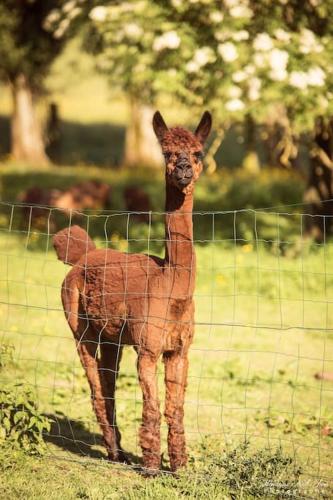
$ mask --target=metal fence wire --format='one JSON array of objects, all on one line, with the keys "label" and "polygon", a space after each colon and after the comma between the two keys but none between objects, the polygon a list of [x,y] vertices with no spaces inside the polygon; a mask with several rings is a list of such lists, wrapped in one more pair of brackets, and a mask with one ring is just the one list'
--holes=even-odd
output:
[{"label": "metal fence wire", "polygon": [[[247,210],[193,213],[194,243],[197,258],[196,285],[194,296],[196,307],[194,340],[190,350],[189,376],[185,400],[185,428],[189,453],[193,456],[203,456],[209,450],[220,450],[245,440],[257,448],[282,446],[302,469],[305,476],[332,482],[333,445],[333,243],[326,233],[330,216],[321,216],[322,238],[316,242],[307,237],[307,226],[314,216],[294,211],[294,207],[287,212],[268,210]],[[55,208],[0,203],[0,311],[1,353],[10,353],[10,360],[0,371],[1,384],[21,384],[32,389],[41,411],[51,419],[51,430],[44,435],[49,456],[71,460],[104,459],[105,455],[99,428],[91,407],[89,387],[79,360],[71,332],[65,319],[60,296],[61,283],[70,268],[57,260],[52,244],[52,236],[60,229],[77,223],[85,229],[100,248],[111,248],[126,252],[142,252],[163,256],[165,242],[164,213],[109,212],[95,213],[63,212]],[[124,352],[117,383],[116,400],[118,424],[122,433],[122,446],[130,452],[135,464],[141,452],[138,442],[138,432],[141,421],[142,397],[137,379],[134,350],[128,347]],[[164,373],[162,363],[157,371],[162,409],[164,401]],[[162,418],[162,450],[166,456],[166,425]]]}]

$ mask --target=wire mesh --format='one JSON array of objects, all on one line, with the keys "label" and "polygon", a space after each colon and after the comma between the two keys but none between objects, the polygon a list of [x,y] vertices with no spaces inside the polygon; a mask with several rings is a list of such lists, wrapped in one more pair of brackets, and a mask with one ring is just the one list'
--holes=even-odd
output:
[{"label": "wire mesh", "polygon": [[[210,446],[222,450],[245,439],[257,447],[282,445],[302,468],[304,475],[319,480],[331,481],[333,421],[333,244],[326,233],[332,217],[321,215],[322,240],[315,242],[308,237],[307,229],[315,216],[303,213],[245,210],[223,212],[193,212],[194,238],[197,260],[194,299],[196,304],[194,341],[190,349],[188,384],[185,400],[185,427],[189,452],[203,455]],[[14,349],[9,365],[0,374],[1,383],[17,382],[33,388],[39,407],[52,421],[51,431],[45,434],[49,455],[70,460],[105,458],[101,434],[91,407],[90,390],[77,354],[72,334],[65,319],[60,294],[61,284],[70,268],[57,260],[52,244],[52,237],[59,229],[78,224],[93,238],[99,248],[126,252],[124,264],[124,302],[130,298],[127,283],[132,271],[128,255],[135,251],[163,258],[166,240],[164,224],[165,213],[148,212],[148,224],[139,220],[137,212],[78,213],[73,211],[66,213],[54,208],[0,203],[0,283],[1,353]],[[122,433],[122,443],[136,465],[141,454],[138,439],[142,408],[142,397],[136,371],[136,355],[133,349],[125,348],[117,380],[116,403],[118,424]],[[157,376],[162,409],[165,402],[164,369],[160,363]],[[103,343],[114,342],[105,337],[102,327],[97,337],[96,358]],[[102,289],[96,290],[104,304],[109,291],[104,278]],[[166,424],[162,420],[162,451],[166,454]],[[142,300],[148,303],[150,298],[146,281]],[[120,330],[118,357],[125,341]],[[107,266],[105,253],[104,274]]]}]

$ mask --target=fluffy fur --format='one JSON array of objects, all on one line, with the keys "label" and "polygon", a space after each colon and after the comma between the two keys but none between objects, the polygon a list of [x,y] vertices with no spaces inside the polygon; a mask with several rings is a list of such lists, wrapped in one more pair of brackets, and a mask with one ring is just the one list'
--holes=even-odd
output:
[{"label": "fluffy fur", "polygon": [[[126,455],[121,446],[121,438],[116,419],[115,402],[115,385],[124,344],[133,346],[137,353],[137,364],[138,376],[143,395],[143,410],[140,437],[144,466],[149,469],[158,469],[160,465],[160,423],[161,419],[156,375],[158,359],[162,356],[164,361],[166,393],[165,416],[168,426],[168,448],[171,467],[173,471],[187,463],[183,420],[184,414],[184,400],[188,367],[188,352],[194,333],[194,309],[193,296],[195,281],[195,258],[192,227],[193,187],[202,169],[201,159],[197,156],[210,130],[211,120],[209,113],[204,114],[195,134],[180,128],[168,129],[160,114],[155,113],[153,125],[163,151],[167,153],[166,170],[166,246],[164,259],[142,254],[127,254],[112,250],[97,250],[92,247],[88,235],[78,228],[72,228],[55,236],[55,248],[60,259],[75,265],[66,277],[62,287],[62,300],[66,317],[75,339],[78,352],[91,388],[93,407],[102,430],[110,460],[127,461]],[[186,153],[191,174],[190,184],[183,189],[174,176],[178,155]]]}]

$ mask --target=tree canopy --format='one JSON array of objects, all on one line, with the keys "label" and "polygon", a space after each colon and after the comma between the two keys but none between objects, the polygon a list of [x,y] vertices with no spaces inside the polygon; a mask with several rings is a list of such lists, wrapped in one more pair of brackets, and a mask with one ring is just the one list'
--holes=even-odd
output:
[{"label": "tree canopy", "polygon": [[[83,11],[82,0],[34,0],[28,1],[4,0],[0,5],[0,78],[13,81],[18,74],[24,74],[32,86],[38,89],[42,87],[42,81],[54,60],[59,54],[65,43],[72,34]],[[58,29],[53,29],[56,23]]]},{"label": "tree canopy", "polygon": [[258,121],[267,119],[274,106],[281,103],[295,131],[307,130],[313,127],[315,116],[332,114],[332,67],[333,45],[332,39],[333,23],[330,16],[333,6],[332,0],[325,1],[317,0],[281,0],[274,2],[267,0],[162,0],[155,2],[148,0],[132,0],[125,2],[104,3],[93,8],[89,14],[92,22],[87,44],[96,55],[98,68],[108,75],[112,84],[122,86],[127,92],[138,94],[142,100],[151,101],[161,92],[173,93],[185,104],[194,107],[209,106],[221,122],[230,119],[241,119],[250,112]]}]

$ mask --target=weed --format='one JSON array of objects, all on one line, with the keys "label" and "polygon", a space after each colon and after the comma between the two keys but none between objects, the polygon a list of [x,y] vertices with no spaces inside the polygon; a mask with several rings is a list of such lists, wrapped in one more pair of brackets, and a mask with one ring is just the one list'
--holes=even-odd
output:
[{"label": "weed", "polygon": [[8,440],[15,447],[22,448],[26,453],[41,455],[45,450],[43,435],[43,431],[50,431],[50,423],[48,419],[39,413],[36,402],[36,398],[31,391],[17,384],[14,388],[4,388],[0,390],[0,441]]}]

